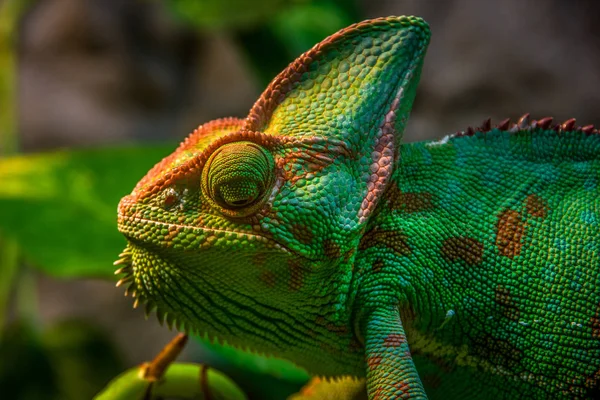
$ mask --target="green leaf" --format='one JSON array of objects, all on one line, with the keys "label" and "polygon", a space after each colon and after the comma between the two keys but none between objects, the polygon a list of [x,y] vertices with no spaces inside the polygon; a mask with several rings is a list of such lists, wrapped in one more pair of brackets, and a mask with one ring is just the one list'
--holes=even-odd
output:
[{"label": "green leaf", "polygon": [[165,3],[176,16],[198,27],[202,28],[215,29],[252,26],[262,22],[266,19],[270,17],[287,3],[285,0],[255,0],[251,2],[244,0],[205,0],[201,1],[193,0],[172,0]]},{"label": "green leaf", "polygon": [[205,399],[226,400],[243,400],[248,399],[245,395],[233,381],[219,371],[198,364],[182,363],[174,363],[168,367],[164,376],[159,381],[151,382],[143,377],[143,367],[134,367],[115,378],[94,398],[95,400],[144,399],[172,398],[201,400]]},{"label": "green leaf", "polygon": [[174,146],[164,146],[149,148],[133,148],[68,151],[14,157],[0,160],[0,235],[16,239],[26,259],[44,272],[57,277],[112,277],[114,269],[112,263],[125,245],[125,239],[117,231],[116,210],[119,199],[130,192],[137,181],[158,161],[172,151]]},{"label": "green leaf", "polygon": [[213,366],[233,379],[250,397],[268,400],[286,398],[292,394],[297,392],[310,380],[307,372],[289,361],[270,357],[266,357],[223,344],[207,341],[195,335],[193,337],[201,346],[202,350],[200,359],[205,363]]},{"label": "green leaf", "polygon": [[284,9],[280,12],[271,20],[269,25],[275,35],[284,44],[289,55],[294,57],[308,50],[326,37],[355,22],[347,11],[343,8],[331,2],[320,2],[311,4],[297,4],[292,7]]}]

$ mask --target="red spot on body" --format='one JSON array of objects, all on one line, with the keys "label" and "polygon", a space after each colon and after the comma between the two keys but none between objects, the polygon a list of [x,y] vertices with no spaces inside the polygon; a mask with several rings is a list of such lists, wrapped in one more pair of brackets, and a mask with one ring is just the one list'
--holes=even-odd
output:
[{"label": "red spot on body", "polygon": [[252,258],[252,264],[258,267],[263,266],[264,266],[267,260],[267,255],[266,253],[258,252],[260,253],[256,253]]},{"label": "red spot on body", "polygon": [[400,347],[401,345],[406,343],[406,339],[403,335],[397,334],[391,333],[393,334],[390,334],[384,338],[384,346],[389,347]]},{"label": "red spot on body", "polygon": [[389,397],[389,396],[385,394],[385,390],[383,387],[379,386],[376,389],[374,394],[373,395],[373,400],[379,400],[388,399]]},{"label": "red spot on body", "polygon": [[588,390],[588,398],[598,398],[597,396],[600,391],[600,368],[593,373],[591,375],[587,376],[585,382],[585,387],[590,390]]},{"label": "red spot on body", "polygon": [[545,219],[548,213],[548,208],[547,204],[543,199],[536,195],[532,194],[527,197],[525,201],[525,207],[528,214],[534,217]]},{"label": "red spot on body", "polygon": [[600,303],[598,304],[597,304],[594,316],[591,318],[590,323],[592,331],[592,337],[595,339],[600,339]]},{"label": "red spot on body", "polygon": [[372,356],[368,358],[367,359],[367,364],[368,368],[372,371],[374,370],[381,364],[382,358],[381,356]]},{"label": "red spot on body", "polygon": [[397,230],[386,230],[376,227],[365,233],[359,244],[359,250],[364,250],[379,245],[383,245],[392,250],[395,254],[403,256],[410,254],[411,250],[407,242],[407,235]]},{"label": "red spot on body", "polygon": [[[349,262],[354,255],[356,249],[354,248],[352,248],[344,254],[343,260],[345,263]],[[354,269],[354,264],[353,267]]]},{"label": "red spot on body", "polygon": [[314,234],[307,225],[296,223],[292,225],[291,230],[293,237],[301,243],[306,245],[310,245],[313,241],[314,237]]},{"label": "red spot on body", "polygon": [[316,324],[320,326],[325,327],[328,331],[336,334],[342,336],[348,333],[348,327],[345,325],[335,324],[331,322],[330,322],[325,318],[322,316],[318,316],[316,319]]},{"label": "red spot on body", "polygon": [[363,347],[361,343],[354,337],[352,337],[349,343],[348,348],[349,351],[354,353],[355,352],[361,352],[363,349]]},{"label": "red spot on body", "polygon": [[495,337],[489,334],[484,335],[472,338],[472,348],[475,355],[484,359],[495,365],[501,366],[510,370],[514,370],[521,365],[524,355],[523,351],[515,344],[509,340]]},{"label": "red spot on body", "polygon": [[396,184],[391,184],[387,194],[387,203],[392,210],[398,210],[407,213],[414,213],[429,210],[434,208],[433,197],[431,193],[424,192],[422,193],[402,192]]},{"label": "red spot on body", "polygon": [[407,394],[410,389],[410,383],[404,381],[400,381],[396,383],[395,382],[394,387],[398,393],[396,393],[396,395],[401,394],[399,395],[406,394]]},{"label": "red spot on body", "polygon": [[504,211],[498,216],[496,239],[495,243],[501,255],[511,258],[517,257],[520,253],[522,248],[522,241],[524,234],[526,225],[524,219],[520,213],[514,210],[509,209]]},{"label": "red spot on body", "polygon": [[380,272],[383,269],[384,265],[385,265],[383,260],[378,258],[379,259],[376,259],[372,266],[372,271],[376,273]]},{"label": "red spot on body", "polygon": [[333,259],[337,259],[341,257],[341,249],[339,245],[334,241],[330,239],[327,239],[323,241],[324,251],[325,255],[329,258]]},{"label": "red spot on body", "polygon": [[502,314],[507,318],[514,321],[518,321],[520,315],[520,311],[509,289],[503,286],[499,285],[494,289],[494,300],[502,309]]},{"label": "red spot on body", "polygon": [[290,278],[289,279],[289,290],[294,291],[301,289],[304,283],[304,279],[305,271],[300,263],[294,260],[288,260],[288,270]]},{"label": "red spot on body", "polygon": [[266,285],[271,288],[275,286],[276,284],[277,279],[276,275],[273,271],[269,271],[267,270],[260,273],[260,280]]},{"label": "red spot on body", "polygon": [[475,239],[467,237],[452,237],[444,240],[441,250],[442,254],[447,260],[454,261],[460,260],[464,261],[469,265],[476,265],[481,263],[483,258],[483,251],[484,249],[483,244]]}]

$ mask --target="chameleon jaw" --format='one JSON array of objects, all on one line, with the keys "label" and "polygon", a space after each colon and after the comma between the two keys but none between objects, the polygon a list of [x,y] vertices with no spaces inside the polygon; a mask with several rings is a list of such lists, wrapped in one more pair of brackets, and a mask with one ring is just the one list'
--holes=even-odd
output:
[{"label": "chameleon jaw", "polygon": [[[119,254],[119,258],[112,264],[118,267],[114,275],[124,275],[116,283],[117,287],[125,286],[125,296],[129,296],[134,297],[133,308],[144,305],[145,317],[148,318],[151,313],[155,313],[157,320],[161,326],[167,325],[170,330],[174,328],[179,331],[188,334],[194,334],[201,338],[205,341],[213,344],[230,346],[258,356],[267,358],[274,357],[278,357],[274,354],[246,346],[240,346],[222,339],[216,334],[200,328],[188,320],[186,316],[179,318],[174,317],[176,313],[167,311],[157,305],[146,292],[147,288],[143,288],[142,279],[136,273],[136,269],[134,260],[135,244],[129,243],[125,249]],[[303,368],[295,363],[290,362],[298,368]],[[138,269],[143,268],[138,265]]]},{"label": "chameleon jaw", "polygon": [[134,247],[130,243],[119,255],[119,259],[112,264],[119,267],[114,273],[116,275],[125,275],[116,282],[116,287],[125,286],[124,295],[134,297],[133,308],[136,308],[142,304],[144,305],[145,317],[148,318],[152,312],[155,312],[160,326],[166,323],[170,330],[174,327],[180,331],[189,333],[191,331],[188,326],[176,320],[173,315],[159,309],[154,301],[147,296],[144,289],[140,284],[140,280],[136,276],[133,257]]}]

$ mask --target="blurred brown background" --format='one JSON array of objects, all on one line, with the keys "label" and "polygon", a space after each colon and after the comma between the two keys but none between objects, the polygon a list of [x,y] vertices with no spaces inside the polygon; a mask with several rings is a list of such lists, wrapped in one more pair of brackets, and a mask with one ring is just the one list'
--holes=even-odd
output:
[{"label": "blurred brown background", "polygon": [[[180,140],[201,123],[222,116],[244,116],[263,88],[264,82],[243,52],[244,30],[253,29],[251,21],[239,30],[228,25],[200,28],[192,26],[173,15],[161,2],[113,0],[41,0],[32,3],[21,22],[18,43],[18,128],[21,151],[29,152],[67,147],[110,145],[145,141]],[[414,110],[406,134],[407,141],[435,138],[479,123],[488,116],[495,121],[529,112],[535,117],[554,116],[558,121],[574,117],[582,124],[600,124],[598,109],[600,97],[600,3],[592,0],[575,2],[522,0],[485,1],[475,0],[437,1],[363,1],[352,4],[354,21],[378,16],[410,14],[422,16],[429,22],[433,33]],[[145,322],[142,310],[131,310],[131,303],[113,283],[93,280],[57,280],[36,274],[41,324],[48,324],[61,318],[77,316],[94,322],[115,339],[129,366],[148,359],[174,334],[151,319]]]}]

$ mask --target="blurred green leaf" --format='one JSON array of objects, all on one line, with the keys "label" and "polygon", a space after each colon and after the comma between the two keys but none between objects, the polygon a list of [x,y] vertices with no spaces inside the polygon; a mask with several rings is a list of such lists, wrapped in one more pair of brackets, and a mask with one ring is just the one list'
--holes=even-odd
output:
[{"label": "blurred green leaf", "polygon": [[232,380],[217,370],[197,364],[183,363],[174,363],[169,366],[164,375],[159,381],[151,382],[143,377],[143,371],[144,366],[132,368],[113,379],[94,399],[99,400],[159,399],[168,398],[205,400],[211,399],[218,400],[246,400],[246,396]]},{"label": "blurred green leaf", "polygon": [[60,277],[112,277],[114,268],[111,264],[125,245],[125,239],[117,232],[116,219],[116,209],[119,199],[130,192],[137,181],[157,162],[172,151],[174,146],[70,151],[14,157],[0,160],[0,233],[4,236],[16,239],[26,259],[34,265],[50,275]]},{"label": "blurred green leaf", "polygon": [[165,3],[177,17],[198,27],[210,29],[221,28],[248,27],[261,22],[271,16],[281,8],[291,2],[286,0],[254,0],[250,2],[243,0],[170,0]]},{"label": "blurred green leaf", "polygon": [[90,399],[109,381],[122,370],[125,366],[117,350],[104,330],[85,321],[74,319],[69,319],[54,324],[41,333],[41,341],[52,362],[53,370],[60,388],[60,400]]},{"label": "blurred green leaf", "polygon": [[352,2],[346,2],[343,6],[333,1],[305,1],[301,2],[294,2],[291,6],[282,8],[263,24],[236,32],[234,36],[254,74],[260,79],[262,85],[266,85],[295,58],[325,38],[353,22]]},{"label": "blurred green leaf", "polygon": [[52,363],[51,357],[43,346],[36,331],[28,324],[16,322],[6,327],[0,345],[1,360],[0,365],[0,390],[3,398],[28,400],[47,399],[57,399],[60,392],[59,385]]},{"label": "blurred green leaf", "polygon": [[274,34],[285,46],[290,56],[294,58],[311,48],[326,37],[351,24],[354,22],[348,12],[344,9],[332,2],[316,2],[313,3],[298,5],[284,9],[275,16],[271,21],[269,25]]}]

